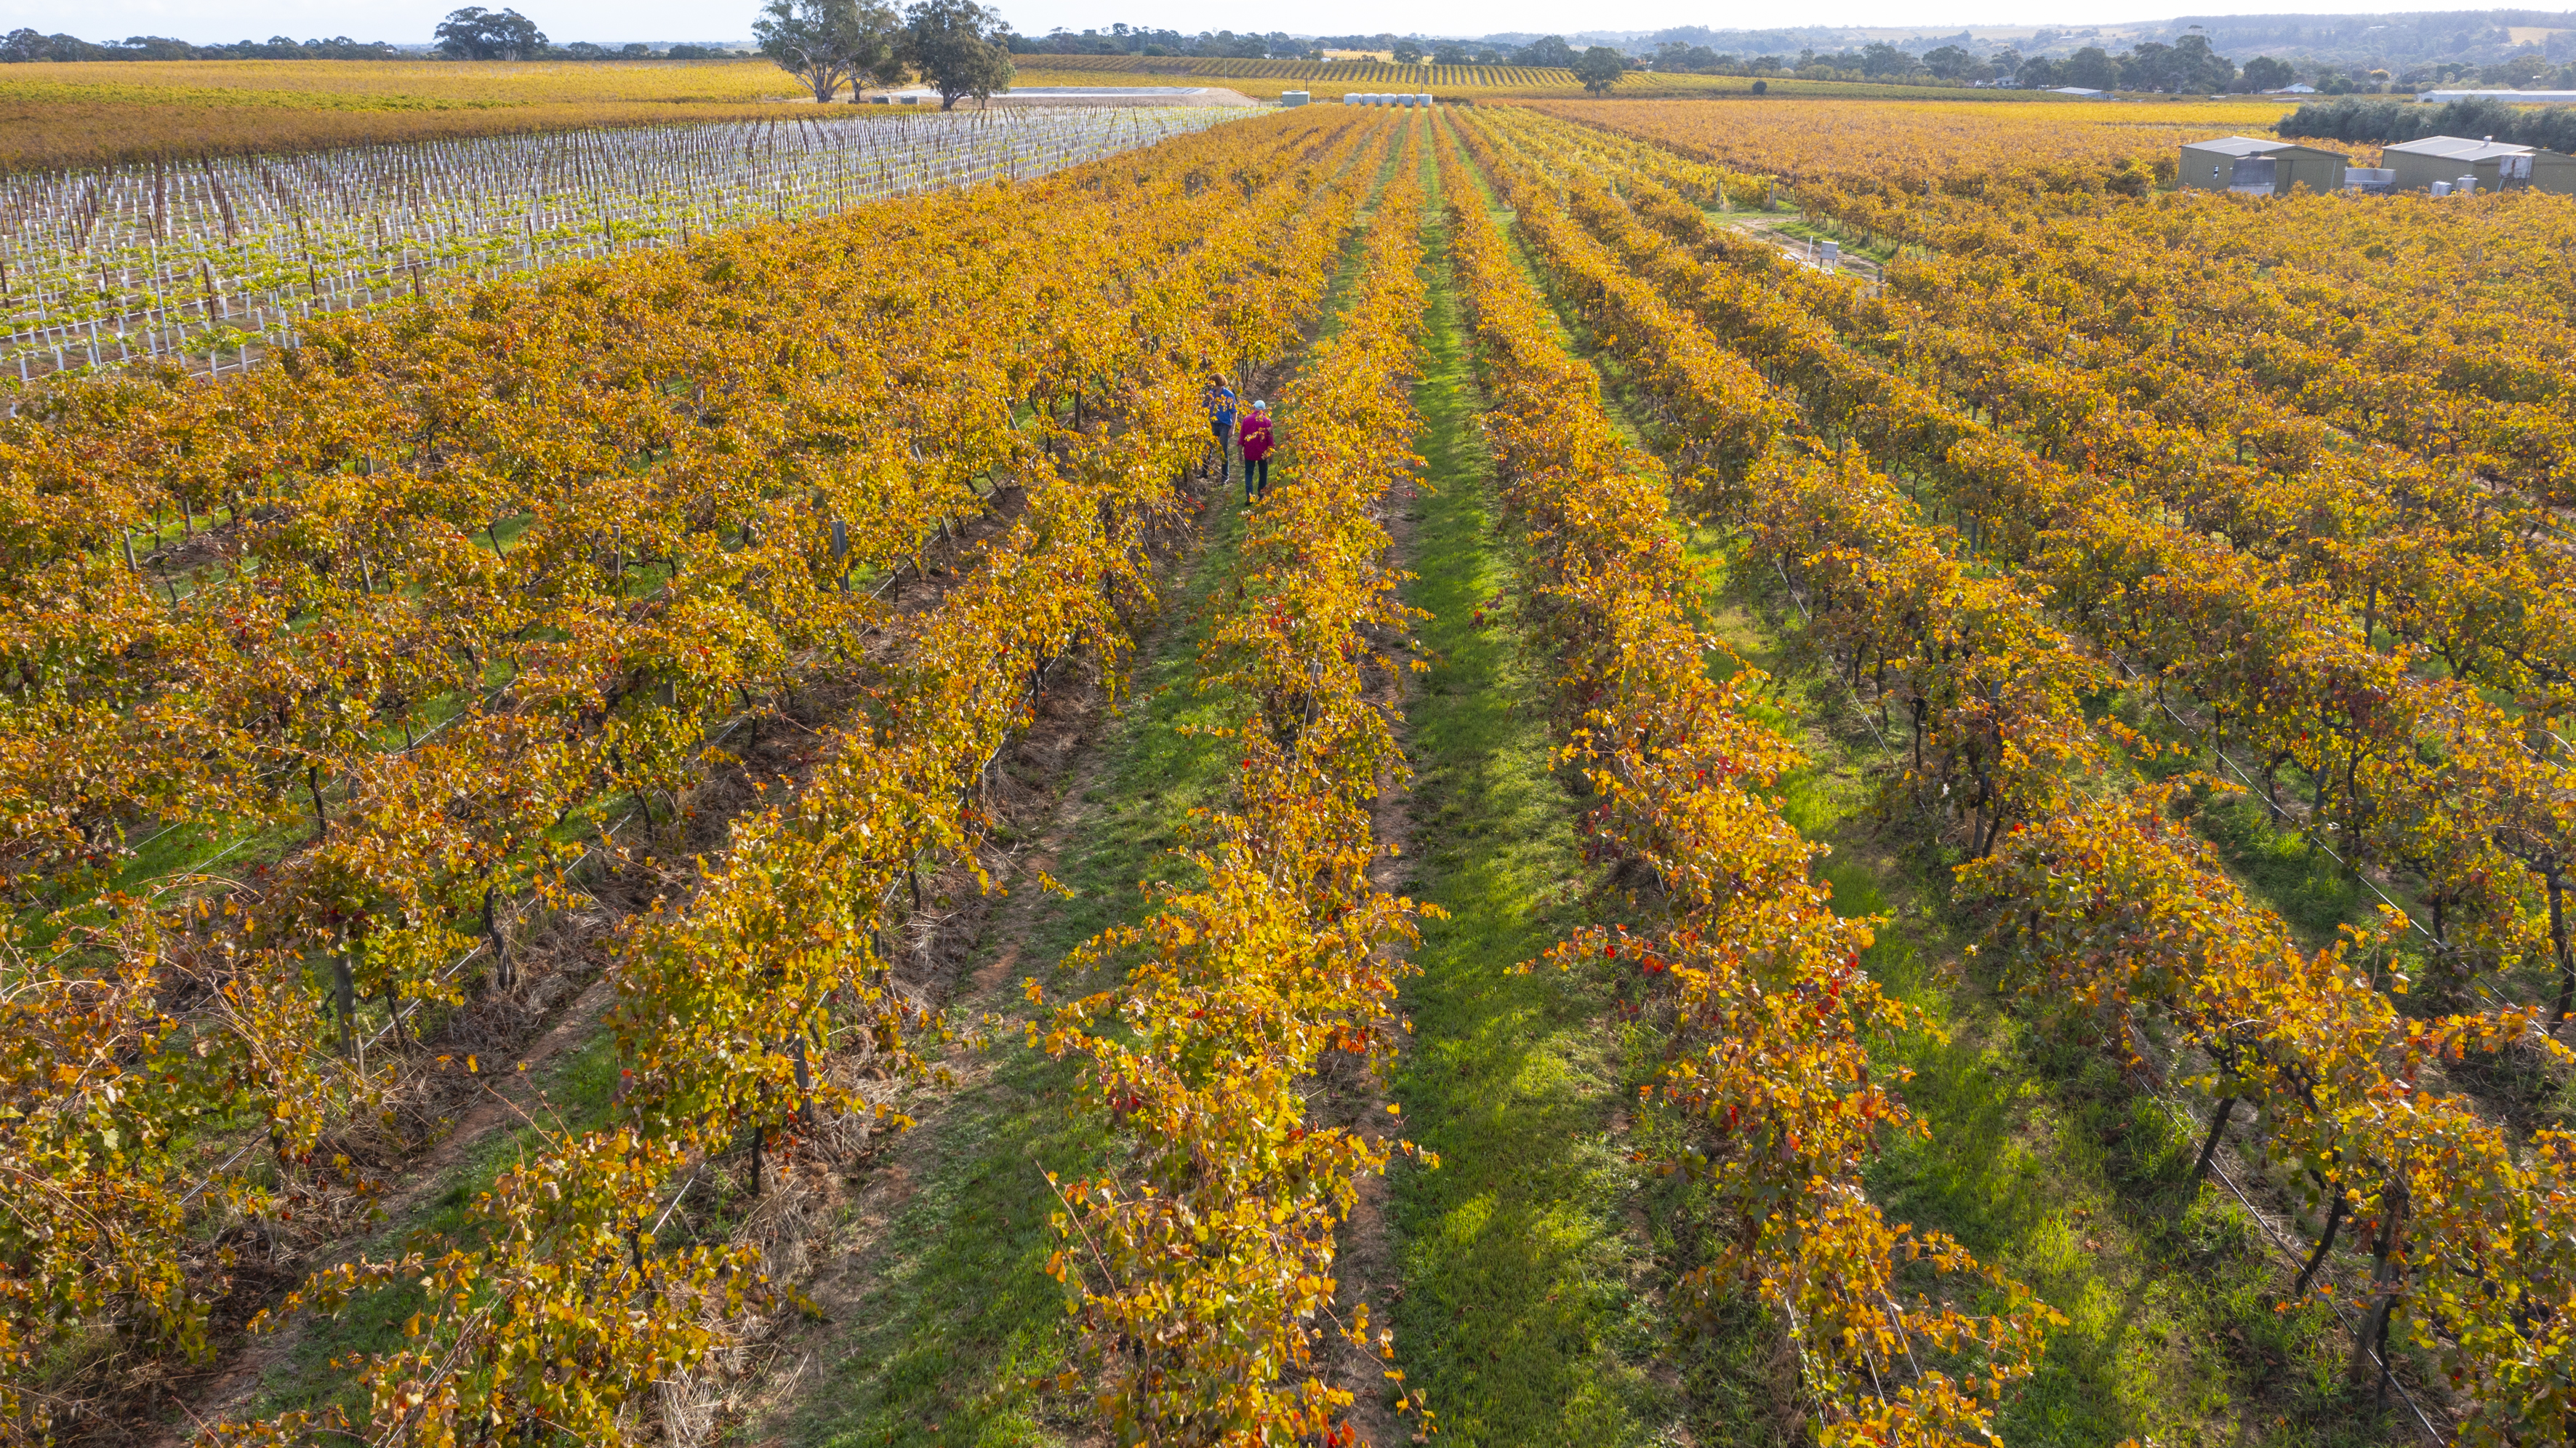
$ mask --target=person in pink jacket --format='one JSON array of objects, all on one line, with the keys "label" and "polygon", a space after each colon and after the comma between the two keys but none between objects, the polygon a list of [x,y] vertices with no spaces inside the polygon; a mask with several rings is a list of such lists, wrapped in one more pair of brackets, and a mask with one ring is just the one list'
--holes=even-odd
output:
[{"label": "person in pink jacket", "polygon": [[1240,424],[1238,437],[1244,464],[1247,504],[1256,502],[1266,489],[1269,475],[1269,461],[1274,444],[1271,419],[1265,401],[1254,401],[1250,414]]}]

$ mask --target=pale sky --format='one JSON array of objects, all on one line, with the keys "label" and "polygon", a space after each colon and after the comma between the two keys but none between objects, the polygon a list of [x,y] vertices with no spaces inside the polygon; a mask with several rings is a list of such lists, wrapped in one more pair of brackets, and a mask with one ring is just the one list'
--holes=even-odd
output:
[{"label": "pale sky", "polygon": [[[2162,18],[2172,14],[2352,13],[2354,0],[2258,0],[2234,4],[2187,0],[2171,9],[2083,0],[1816,0],[1784,11],[1776,5],[1709,6],[1676,0],[1621,0],[1614,4],[1535,0],[1299,0],[1293,4],[1214,8],[1181,0],[1001,0],[1000,12],[1023,34],[1040,35],[1059,25],[1078,30],[1119,21],[1195,32],[1220,29],[1321,34],[1392,32],[1471,36],[1502,32],[1643,31],[1693,23],[1721,29],[1813,25],[1900,27],[1938,33],[1971,25],[2040,24],[2079,26]],[[287,34],[299,39],[346,34],[357,39],[426,43],[439,18],[465,0],[401,0],[363,5],[306,0],[0,0],[0,31],[23,27],[103,41],[138,34],[167,35],[202,44]],[[757,4],[726,0],[711,5],[680,0],[480,0],[493,9],[518,8],[558,43],[747,38]]]}]

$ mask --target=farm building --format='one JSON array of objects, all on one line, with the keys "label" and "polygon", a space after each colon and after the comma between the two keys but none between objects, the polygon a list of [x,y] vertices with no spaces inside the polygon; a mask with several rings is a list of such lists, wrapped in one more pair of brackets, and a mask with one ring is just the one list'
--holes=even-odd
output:
[{"label": "farm building", "polygon": [[2386,146],[2382,166],[2395,172],[2395,190],[2427,190],[2437,183],[2456,185],[2464,178],[2475,178],[2477,192],[2525,189],[2561,194],[2576,194],[2576,158],[2539,148],[2460,137],[2433,137]]},{"label": "farm building", "polygon": [[2341,154],[2288,141],[2232,136],[2183,144],[2178,181],[2188,189],[2241,190],[2260,195],[2286,195],[2294,185],[2303,184],[2318,192],[2329,193],[2341,190],[2348,158]]}]

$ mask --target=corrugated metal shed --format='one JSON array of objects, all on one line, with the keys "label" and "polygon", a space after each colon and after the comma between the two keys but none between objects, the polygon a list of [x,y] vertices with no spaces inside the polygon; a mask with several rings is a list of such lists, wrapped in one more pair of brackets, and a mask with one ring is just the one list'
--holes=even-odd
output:
[{"label": "corrugated metal shed", "polygon": [[2345,155],[2291,141],[2231,136],[2186,143],[2181,146],[2179,181],[2187,189],[2236,190],[2240,161],[2268,161],[2268,167],[2259,165],[2243,167],[2248,178],[2269,171],[2267,180],[2246,182],[2249,190],[2266,184],[2271,189],[2254,194],[2287,194],[2294,185],[2304,184],[2318,192],[2340,191],[2348,159]]},{"label": "corrugated metal shed", "polygon": [[2386,146],[2384,166],[2395,171],[2396,190],[2428,190],[2436,181],[2456,184],[2464,178],[2474,178],[2478,192],[2530,189],[2559,194],[2576,194],[2576,158],[2535,147],[2470,138],[2441,136]]}]

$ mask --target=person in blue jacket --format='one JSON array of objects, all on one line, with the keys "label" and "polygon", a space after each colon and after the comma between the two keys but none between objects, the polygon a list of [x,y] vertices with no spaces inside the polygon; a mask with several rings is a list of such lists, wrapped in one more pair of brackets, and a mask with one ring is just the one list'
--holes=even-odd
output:
[{"label": "person in blue jacket", "polygon": [[1220,483],[1229,477],[1229,446],[1236,424],[1238,398],[1222,373],[1212,373],[1202,397],[1211,420],[1214,444],[1215,470]]}]

